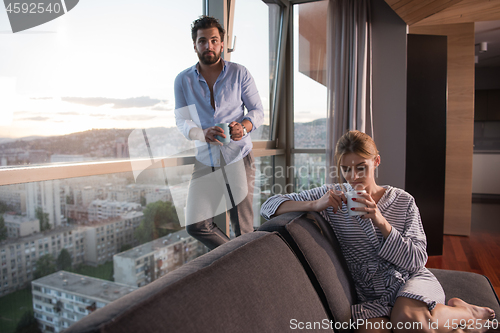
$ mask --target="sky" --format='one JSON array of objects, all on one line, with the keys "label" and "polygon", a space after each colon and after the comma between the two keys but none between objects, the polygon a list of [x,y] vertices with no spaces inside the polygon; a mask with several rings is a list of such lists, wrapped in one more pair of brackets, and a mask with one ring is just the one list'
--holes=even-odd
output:
[{"label": "sky", "polygon": [[[179,72],[195,64],[198,60],[193,48],[190,32],[190,23],[202,13],[202,0],[185,0],[181,1],[165,0],[81,0],[75,8],[55,20],[22,32],[13,34],[4,6],[0,8],[0,138],[60,135],[89,130],[93,128],[145,128],[161,126],[168,127],[175,126],[173,82]],[[268,112],[269,72],[268,7],[260,0],[240,0],[236,2],[234,33],[237,37],[236,50],[231,55],[231,60],[245,65],[255,78],[264,105]],[[310,92],[307,97],[297,97],[295,101],[298,121],[307,121],[324,116],[326,89],[298,72],[295,79],[301,90]],[[263,18],[256,22],[255,17]]]}]

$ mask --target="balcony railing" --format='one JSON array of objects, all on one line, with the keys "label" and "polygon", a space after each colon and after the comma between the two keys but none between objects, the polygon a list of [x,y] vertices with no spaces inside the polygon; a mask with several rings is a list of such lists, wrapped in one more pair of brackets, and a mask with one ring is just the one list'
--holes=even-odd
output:
[{"label": "balcony railing", "polygon": [[[64,164],[59,164],[0,168],[0,186],[61,179],[90,176],[109,174],[127,172],[132,172],[132,167],[130,158],[125,160],[95,162],[88,162]],[[281,155],[285,153],[284,149],[277,149],[275,141],[258,141],[253,143],[254,147],[253,150],[254,157]],[[155,169],[160,168],[171,167],[194,164],[195,158],[193,154],[189,156],[165,157],[159,162],[154,164],[150,167]],[[150,161],[149,159],[137,159],[133,162]]]}]

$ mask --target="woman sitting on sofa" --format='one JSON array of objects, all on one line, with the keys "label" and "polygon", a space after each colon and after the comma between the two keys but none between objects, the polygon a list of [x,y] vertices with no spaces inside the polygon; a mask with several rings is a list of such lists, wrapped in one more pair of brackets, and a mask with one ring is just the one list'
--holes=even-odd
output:
[{"label": "woman sitting on sofa", "polygon": [[[398,331],[398,323],[418,322],[423,324],[412,326],[427,331],[438,326],[437,332],[452,331],[455,327],[450,323],[466,323],[466,331],[487,331],[486,321],[495,317],[494,311],[488,308],[471,305],[457,298],[452,299],[445,305],[445,294],[439,282],[425,266],[427,260],[426,239],[418,208],[413,197],[404,190],[390,186],[378,186],[375,181],[375,169],[379,166],[381,159],[375,144],[371,137],[359,131],[350,131],[341,137],[336,146],[335,156],[337,168],[348,183],[327,185],[298,193],[272,196],[262,205],[261,214],[268,219],[274,216],[293,211],[316,211],[321,213],[332,227],[337,237],[355,284],[359,303],[352,306],[352,320],[364,319],[365,324],[357,330],[373,332],[373,327],[378,327],[383,332],[388,331],[386,322],[391,320],[393,331]],[[353,211],[365,212],[365,215],[349,216],[347,209],[347,200],[345,193],[356,189],[360,197],[352,199],[367,206],[352,208]]]}]

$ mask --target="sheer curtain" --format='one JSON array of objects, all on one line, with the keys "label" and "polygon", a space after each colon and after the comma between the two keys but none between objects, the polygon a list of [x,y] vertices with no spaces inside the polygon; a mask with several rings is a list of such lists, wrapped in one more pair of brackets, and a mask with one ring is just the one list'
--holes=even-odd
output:
[{"label": "sheer curtain", "polygon": [[327,61],[329,65],[327,69],[328,104],[327,139],[327,150],[326,154],[328,170],[327,183],[331,183],[335,181],[337,174],[335,167],[334,155],[336,142],[347,130],[358,130],[366,133],[373,137],[371,83],[371,43],[370,0],[330,0],[328,7],[327,48]]}]

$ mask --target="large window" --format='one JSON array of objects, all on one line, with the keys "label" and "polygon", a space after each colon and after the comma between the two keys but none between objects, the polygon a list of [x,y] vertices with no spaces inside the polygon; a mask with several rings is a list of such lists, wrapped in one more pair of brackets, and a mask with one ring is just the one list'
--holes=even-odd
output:
[{"label": "large window", "polygon": [[[0,296],[11,294],[31,282],[43,266],[40,257],[51,256],[55,261],[65,249],[71,258],[72,270],[83,264],[81,273],[113,280],[112,256],[162,236],[183,231],[181,217],[186,205],[177,207],[174,201],[184,202],[193,168],[193,142],[183,138],[175,127],[174,108],[174,80],[177,74],[198,61],[191,39],[190,26],[193,20],[202,14],[203,6],[200,0],[172,1],[105,1],[88,0],[81,2],[66,14],[50,22],[23,32],[12,33],[6,12],[0,10],[0,89],[0,108],[5,116],[0,124],[0,183],[0,218],[13,237],[0,241],[2,257]],[[269,141],[277,71],[279,33],[282,12],[278,5],[256,0],[235,1],[233,34],[237,39],[230,59],[247,67],[255,79],[264,106],[265,122],[252,136],[255,141]],[[273,192],[274,173],[272,152],[266,151],[269,143],[257,142],[255,163],[257,168],[254,192],[254,227],[261,225],[260,206]],[[149,214],[155,210],[166,211],[170,221],[151,226]],[[185,242],[181,250],[194,254],[190,258],[203,253]],[[175,155],[172,159],[151,161],[150,157],[158,158]],[[30,295],[23,306],[27,309],[32,308]],[[24,254],[28,249],[25,244],[30,244],[31,257]],[[147,149],[141,146],[147,136]],[[11,317],[10,321],[17,323],[20,318]],[[17,174],[15,180],[10,179],[13,171]]]},{"label": "large window", "polygon": [[[57,259],[64,250],[69,254],[73,270],[80,266],[79,273],[113,280],[113,255],[162,235],[179,231],[179,225],[174,223],[164,225],[158,230],[146,230],[144,214],[148,205],[157,205],[153,209],[165,209],[172,198],[165,178],[155,178],[162,169],[143,170],[137,179],[132,172],[112,172],[113,169],[130,169],[128,139],[135,129],[146,129],[164,141],[150,141],[157,144],[155,155],[167,156],[190,148],[192,144],[181,137],[165,142],[165,138],[175,130],[174,111],[174,79],[179,72],[195,64],[198,59],[193,49],[190,30],[191,22],[202,14],[203,6],[201,0],[165,1],[107,1],[87,0],[80,2],[63,16],[34,28],[13,34],[6,11],[0,8],[0,74],[0,171],[21,172],[16,184],[0,186],[0,226],[12,231],[10,239],[0,239],[1,264],[0,277],[0,302],[15,304],[16,312],[1,313],[0,332],[13,332],[22,315],[32,308],[32,295],[25,289],[44,266],[40,259],[45,256]],[[82,177],[94,162],[112,161],[97,169],[109,168],[104,172],[97,171],[94,176]],[[183,253],[189,253],[191,258],[202,253],[195,250],[192,244],[182,244]],[[70,166],[52,170],[47,164],[83,164],[81,170]],[[0,184],[11,184],[10,176],[1,173]],[[46,180],[32,182],[32,178]]]},{"label": "large window", "polygon": [[251,135],[254,140],[270,140],[269,124],[270,124],[271,95],[275,79],[278,43],[280,9],[278,4],[266,3],[261,0],[235,1],[233,36],[234,34],[236,40],[226,41],[235,50],[230,55],[230,60],[241,64],[248,68],[256,83],[264,108],[265,117],[264,124]]},{"label": "large window", "polygon": [[0,124],[0,166],[7,166],[120,159],[128,158],[127,137],[134,128],[174,127],[174,79],[179,72],[197,62],[190,34],[190,23],[202,13],[202,4],[201,0],[169,1],[104,1],[90,0],[79,2],[76,7],[63,16],[35,28],[12,34],[7,13],[0,9],[0,85],[10,91],[8,98],[0,98],[0,110],[9,113]]},{"label": "large window", "polygon": [[294,5],[293,29],[294,47],[294,88],[293,93],[294,115],[294,153],[293,157],[294,163],[294,185],[296,191],[304,190],[323,185],[325,181],[325,171],[326,163],[324,151],[326,144],[327,91],[326,82],[326,7],[328,2],[323,1]]}]

